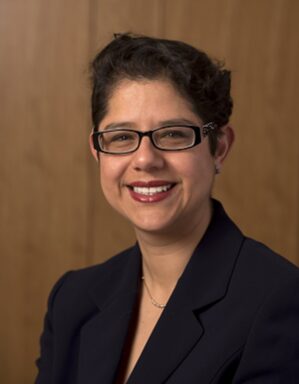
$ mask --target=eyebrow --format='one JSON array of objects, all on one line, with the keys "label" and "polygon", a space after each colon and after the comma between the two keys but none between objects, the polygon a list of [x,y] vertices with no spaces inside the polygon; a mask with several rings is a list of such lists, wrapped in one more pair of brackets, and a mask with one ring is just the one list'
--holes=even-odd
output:
[{"label": "eyebrow", "polygon": [[114,122],[116,123],[111,123],[104,127],[102,130],[111,130],[121,128],[133,128],[131,127],[135,125],[134,124],[130,122]]},{"label": "eyebrow", "polygon": [[[174,118],[176,119],[171,119],[160,121],[155,128],[163,127],[165,126],[186,125],[198,126],[198,123],[195,123],[195,122],[185,118]],[[135,124],[131,122],[115,122],[109,124],[102,129],[103,130],[110,130],[122,128],[134,128]]]},{"label": "eyebrow", "polygon": [[159,125],[160,127],[167,126],[184,125],[186,124],[187,125],[197,126],[199,124],[195,122],[185,118],[177,118],[175,119],[171,119],[163,121],[161,121]]}]

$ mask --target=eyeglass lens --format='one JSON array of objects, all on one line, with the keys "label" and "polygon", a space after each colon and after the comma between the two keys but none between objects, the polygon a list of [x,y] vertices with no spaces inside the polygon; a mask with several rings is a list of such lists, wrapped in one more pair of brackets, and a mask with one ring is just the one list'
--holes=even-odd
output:
[{"label": "eyeglass lens", "polygon": [[[187,148],[193,146],[195,139],[195,133],[193,128],[189,127],[163,127],[151,132],[152,139],[155,145],[159,148],[169,150],[175,150]],[[127,130],[115,130],[103,132],[99,137],[99,142],[100,146],[104,151],[116,153],[126,152],[135,150],[139,145],[141,138],[137,131]]]}]

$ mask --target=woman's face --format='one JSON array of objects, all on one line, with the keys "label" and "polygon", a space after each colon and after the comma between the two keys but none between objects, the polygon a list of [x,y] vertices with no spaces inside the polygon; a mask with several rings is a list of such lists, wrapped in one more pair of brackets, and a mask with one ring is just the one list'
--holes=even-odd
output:
[{"label": "woman's face", "polygon": [[[200,144],[190,149],[176,152],[167,152],[154,148],[148,137],[144,137],[138,150],[133,153],[124,155],[112,155],[100,153],[99,159],[101,183],[104,194],[111,206],[130,221],[138,232],[166,234],[181,234],[199,225],[207,219],[206,215],[210,215],[210,196],[215,174],[215,158],[210,154],[208,138],[204,138]],[[175,89],[170,82],[159,80],[138,81],[122,80],[112,94],[108,103],[108,110],[98,129],[103,130],[112,124],[128,127],[141,131],[153,130],[172,120],[183,124],[187,121],[191,124],[201,126],[203,122],[192,111],[188,103]]]}]

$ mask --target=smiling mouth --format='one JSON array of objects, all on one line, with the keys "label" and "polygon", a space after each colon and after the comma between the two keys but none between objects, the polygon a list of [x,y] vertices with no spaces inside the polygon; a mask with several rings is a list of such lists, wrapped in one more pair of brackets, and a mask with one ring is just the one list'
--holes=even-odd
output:
[{"label": "smiling mouth", "polygon": [[156,194],[169,191],[174,185],[175,184],[169,184],[167,185],[160,186],[156,187],[146,187],[128,186],[136,193],[141,194],[147,196],[152,196]]},{"label": "smiling mouth", "polygon": [[[147,186],[143,185],[127,185],[128,188],[133,192],[140,195],[147,196],[152,196],[165,193],[172,189],[176,184],[177,183],[166,183],[168,184],[156,185],[151,185]],[[155,182],[151,183],[154,184],[154,183]]]}]

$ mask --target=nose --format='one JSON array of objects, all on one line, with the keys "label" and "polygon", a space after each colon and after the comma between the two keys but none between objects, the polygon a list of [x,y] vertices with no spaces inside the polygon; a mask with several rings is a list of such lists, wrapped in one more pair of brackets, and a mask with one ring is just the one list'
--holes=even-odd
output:
[{"label": "nose", "polygon": [[133,156],[132,163],[135,170],[140,170],[147,171],[155,169],[159,169],[163,168],[164,164],[164,160],[163,151],[160,150],[154,147],[149,137],[144,136],[141,141],[139,148],[132,154]]}]

